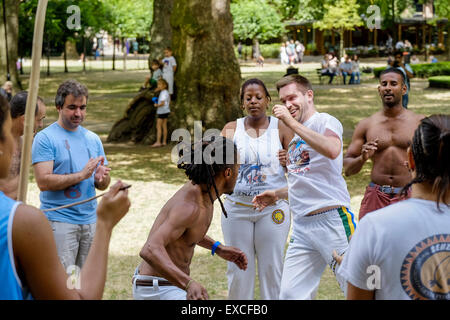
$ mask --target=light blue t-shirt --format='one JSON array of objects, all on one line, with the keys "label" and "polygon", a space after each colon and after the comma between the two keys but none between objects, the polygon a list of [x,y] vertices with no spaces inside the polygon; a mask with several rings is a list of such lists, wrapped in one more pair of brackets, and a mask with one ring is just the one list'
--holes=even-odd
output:
[{"label": "light blue t-shirt", "polygon": [[[53,168],[53,173],[62,175],[75,173],[81,171],[85,166],[90,158],[95,158],[99,156],[105,157],[104,165],[108,164],[100,138],[94,133],[80,126],[74,132],[66,130],[56,122],[51,125],[37,134],[34,139],[32,149],[32,164],[48,161],[54,161]],[[44,191],[40,193],[41,210],[57,207],[84,200],[91,197],[95,196],[94,174],[88,179],[84,180],[78,184],[64,190],[56,191]],[[87,203],[55,211],[46,212],[47,218],[51,221],[55,221],[76,224],[90,224],[96,222],[96,215],[97,201],[94,200]]]},{"label": "light blue t-shirt", "polygon": [[0,300],[23,300],[24,298],[22,291],[21,282],[17,273],[15,266],[12,241],[12,227],[15,211],[19,203],[7,197],[0,190],[0,284]]}]

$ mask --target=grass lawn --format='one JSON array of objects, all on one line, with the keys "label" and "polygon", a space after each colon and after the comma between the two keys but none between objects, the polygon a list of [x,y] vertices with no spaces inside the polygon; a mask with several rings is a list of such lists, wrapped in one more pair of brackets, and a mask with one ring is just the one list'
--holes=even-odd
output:
[{"label": "grass lawn", "polygon": [[[130,211],[114,230],[110,247],[107,281],[103,299],[131,299],[131,277],[140,260],[138,254],[147,238],[148,233],[157,214],[167,200],[186,180],[183,172],[171,162],[170,154],[173,144],[159,149],[151,149],[147,146],[128,144],[112,144],[104,143],[105,151],[110,164],[112,180],[120,179],[131,184],[130,195],[132,205]],[[73,78],[85,83],[89,89],[88,114],[84,126],[98,134],[104,141],[113,124],[121,117],[129,101],[135,94],[147,75],[146,70],[112,71],[103,71],[98,61],[96,68],[93,63],[87,74],[77,72],[66,74],[59,72],[48,77],[41,75],[39,95],[43,97],[47,105],[47,126],[57,119],[57,113],[54,106],[54,98],[58,85],[66,79]],[[381,108],[381,103],[377,93],[377,83],[372,74],[362,74],[362,85],[319,85],[315,70],[320,64],[311,62],[300,66],[300,73],[311,79],[315,88],[315,102],[319,112],[326,112],[338,118],[344,126],[344,153],[351,138],[354,127],[362,119],[372,114]],[[197,247],[191,268],[192,277],[204,285],[212,299],[227,299],[226,262],[217,257],[211,257],[210,252]],[[429,88],[427,79],[412,79],[409,108],[414,111],[428,115],[435,113],[449,113],[450,90]],[[272,96],[274,104],[278,102],[275,86],[275,82],[285,73],[285,67],[275,64],[267,64],[262,68],[249,64],[242,64],[241,68],[243,80],[256,76],[265,82]],[[366,164],[361,173],[346,179],[352,200],[352,211],[357,214],[365,187],[369,181],[370,164]],[[322,278],[317,299],[344,299],[343,295],[340,291],[331,271],[327,268]],[[223,241],[220,224],[221,214],[220,206],[216,202],[215,213],[208,235],[217,240]],[[39,206],[39,191],[31,176],[28,200],[30,204]],[[377,60],[361,60],[361,65],[375,67],[385,64],[383,59]],[[76,61],[70,61],[70,66],[77,65],[73,70],[80,70]],[[22,80],[28,88],[28,79],[26,74]],[[259,299],[259,289],[255,288],[255,297]]]}]

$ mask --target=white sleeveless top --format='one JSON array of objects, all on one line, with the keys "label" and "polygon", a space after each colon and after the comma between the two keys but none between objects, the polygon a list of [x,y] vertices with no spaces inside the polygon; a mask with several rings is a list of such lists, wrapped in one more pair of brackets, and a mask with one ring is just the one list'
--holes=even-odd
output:
[{"label": "white sleeveless top", "polygon": [[287,186],[287,181],[283,167],[280,164],[277,154],[279,150],[283,148],[280,140],[278,126],[278,119],[271,116],[269,125],[267,129],[262,135],[257,138],[253,138],[245,131],[244,118],[237,119],[237,124],[233,139],[240,156],[240,165],[239,172],[235,187],[232,195],[228,196],[230,200],[247,204],[251,204],[254,196],[259,194],[266,190],[282,188]]}]

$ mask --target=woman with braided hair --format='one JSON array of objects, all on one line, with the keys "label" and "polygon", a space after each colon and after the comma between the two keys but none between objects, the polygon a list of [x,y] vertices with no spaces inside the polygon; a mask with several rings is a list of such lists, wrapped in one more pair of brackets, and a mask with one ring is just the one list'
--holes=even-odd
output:
[{"label": "woman with braided hair", "polygon": [[233,142],[222,137],[218,137],[209,141],[205,139],[189,147],[179,160],[178,168],[183,169],[190,180],[170,198],[157,217],[150,231],[148,238],[139,255],[143,260],[136,270],[132,282],[133,298],[139,300],[204,300],[209,298],[207,291],[201,284],[193,280],[190,276],[190,264],[197,244],[226,260],[234,263],[241,269],[247,269],[247,259],[244,253],[237,248],[223,245],[213,240],[206,234],[212,221],[214,200],[218,199],[224,211],[220,196],[225,193],[229,194],[233,191],[238,171],[238,164],[237,151]]},{"label": "woman with braided hair", "polygon": [[339,271],[348,282],[348,299],[421,299],[450,300],[450,115],[433,115],[422,120],[415,132],[411,145],[408,149],[408,165],[412,175],[412,181],[403,188],[405,192],[411,185],[412,189],[411,198],[375,211],[365,217],[352,237],[348,250],[344,257]]}]

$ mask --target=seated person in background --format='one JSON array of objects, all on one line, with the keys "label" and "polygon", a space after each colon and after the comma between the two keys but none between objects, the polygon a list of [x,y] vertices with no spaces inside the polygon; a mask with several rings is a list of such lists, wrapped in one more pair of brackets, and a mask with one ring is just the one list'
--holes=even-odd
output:
[{"label": "seated person in background", "polygon": [[416,55],[412,55],[410,61],[411,64],[416,64],[420,63],[420,61]]},{"label": "seated person in background", "polygon": [[141,91],[148,88],[153,89],[157,87],[157,82],[161,77],[162,79],[162,66],[160,62],[156,59],[153,59],[151,63],[151,77],[149,76],[146,77],[146,80],[143,86],[140,91]]},{"label": "seated person in background", "polygon": [[437,63],[438,62],[437,58],[432,55],[429,57],[429,62],[432,63]]},{"label": "seated person in background", "polygon": [[326,54],[325,53],[324,58],[321,62],[321,69],[322,67],[321,74],[324,75],[329,76],[329,80],[328,84],[331,84],[333,79],[336,73],[331,71],[329,60],[330,62],[330,54]]},{"label": "seated person in background", "polygon": [[341,66],[339,67],[342,73],[343,77],[344,85],[346,84],[346,78],[349,74],[350,75],[350,79],[349,84],[353,84],[355,75],[352,69],[353,68],[351,59],[350,59],[348,55],[345,55],[345,61],[339,65]]},{"label": "seated person in background", "polygon": [[358,55],[354,54],[352,60],[352,70],[356,78],[354,82],[356,84],[360,84],[360,66],[359,59]]}]

